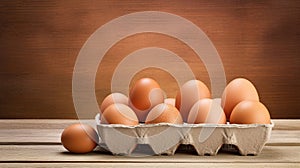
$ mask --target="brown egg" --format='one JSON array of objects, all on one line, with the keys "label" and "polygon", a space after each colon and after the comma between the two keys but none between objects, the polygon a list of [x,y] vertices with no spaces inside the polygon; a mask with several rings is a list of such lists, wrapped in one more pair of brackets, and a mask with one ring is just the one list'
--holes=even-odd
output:
[{"label": "brown egg", "polygon": [[220,104],[216,101],[211,99],[205,98],[200,100],[199,100],[194,104],[189,113],[188,119],[187,122],[193,124],[205,123],[214,124],[226,124],[226,117],[224,112]]},{"label": "brown egg", "polygon": [[161,89],[158,83],[154,80],[150,78],[143,78],[139,80],[135,83],[135,84],[131,89],[130,91],[129,102],[130,107],[133,109],[137,116],[139,120],[139,121],[144,122],[149,111],[156,105],[164,102],[164,93]]},{"label": "brown egg", "polygon": [[122,104],[112,104],[106,108],[101,116],[101,123],[104,124],[119,124],[128,125],[130,126],[137,125],[139,124],[138,119],[135,113],[129,106]]},{"label": "brown egg", "polygon": [[226,115],[227,120],[229,120],[230,116],[231,113],[234,107],[240,102],[244,100],[250,100],[259,101],[259,97],[257,91],[255,87],[249,80],[242,78],[237,78],[233,80],[232,80],[226,87],[223,93],[222,98],[221,105],[223,108]]},{"label": "brown egg", "polygon": [[271,123],[270,119],[270,115],[268,109],[262,103],[257,101],[246,100],[237,104],[234,108],[231,114],[230,119],[230,123],[235,124],[269,124]]},{"label": "brown egg", "polygon": [[169,104],[175,106],[175,99],[173,98],[168,98],[164,100],[164,103]]},{"label": "brown egg", "polygon": [[177,93],[175,105],[177,109],[179,109],[180,112],[182,116],[184,122],[186,122],[188,117],[189,112],[192,106],[199,100],[203,98],[210,98],[211,96],[210,92],[207,86],[202,82],[198,80],[191,80],[187,82],[180,88],[180,92]]},{"label": "brown egg", "polygon": [[174,106],[169,104],[161,103],[153,108],[149,113],[146,119],[145,123],[148,124],[165,123],[180,124],[184,123],[183,122],[182,118],[179,112]]},{"label": "brown egg", "polygon": [[128,97],[121,93],[113,93],[109,95],[103,100],[103,102],[101,104],[100,109],[102,114],[104,111],[109,105],[117,103],[128,105]]},{"label": "brown egg", "polygon": [[75,153],[87,153],[93,151],[93,150],[97,145],[98,141],[98,137],[97,133],[91,126],[83,124],[73,124],[64,129],[64,130],[61,136],[61,142],[64,147],[69,151]]}]

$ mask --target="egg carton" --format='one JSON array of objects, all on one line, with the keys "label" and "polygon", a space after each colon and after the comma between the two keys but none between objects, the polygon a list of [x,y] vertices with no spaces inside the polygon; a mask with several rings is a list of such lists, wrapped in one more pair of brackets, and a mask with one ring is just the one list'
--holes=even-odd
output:
[{"label": "egg carton", "polygon": [[[97,128],[102,146],[115,155],[159,155],[163,154],[170,155],[174,155],[179,146],[186,145],[193,146],[198,155],[216,155],[222,146],[229,151],[236,148],[241,155],[258,155],[262,150],[265,143],[269,140],[274,123],[268,124],[186,124],[188,123],[180,124],[171,124],[167,123],[151,124],[140,124],[136,126],[130,126],[115,124],[100,124],[100,117],[99,113],[96,117]],[[187,153],[192,148],[185,148]]]}]

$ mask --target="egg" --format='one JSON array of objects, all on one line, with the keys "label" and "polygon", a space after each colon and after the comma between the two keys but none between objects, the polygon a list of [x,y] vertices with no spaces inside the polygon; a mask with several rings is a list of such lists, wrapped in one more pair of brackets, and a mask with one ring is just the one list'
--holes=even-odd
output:
[{"label": "egg", "polygon": [[268,110],[265,105],[258,101],[244,100],[236,105],[233,110],[230,117],[230,123],[235,124],[270,124],[271,122],[270,115]]},{"label": "egg", "polygon": [[189,113],[188,119],[187,122],[193,124],[205,123],[214,124],[226,124],[226,117],[224,112],[219,102],[216,101],[212,99],[204,98],[205,99],[198,100],[192,107]]},{"label": "egg", "polygon": [[248,80],[244,78],[237,78],[233,80],[226,86],[224,91],[222,95],[221,104],[222,108],[223,108],[226,115],[227,120],[231,119],[230,118],[231,113],[234,107],[240,102],[244,100],[248,100],[259,101],[259,98],[258,93],[254,85]]},{"label": "egg", "polygon": [[147,116],[145,123],[148,124],[164,123],[181,124],[183,123],[183,121],[179,111],[172,105],[164,103],[160,103],[162,104],[157,105],[151,110]]},{"label": "egg", "polygon": [[121,93],[113,93],[111,94],[106,97],[105,98],[102,102],[100,108],[102,114],[104,111],[109,105],[117,103],[128,105],[128,97],[125,95]]},{"label": "egg", "polygon": [[61,136],[61,142],[64,147],[69,151],[75,153],[87,153],[93,151],[93,150],[97,145],[98,141],[98,137],[97,133],[91,126],[83,124],[73,124],[64,129]]},{"label": "egg", "polygon": [[168,98],[164,100],[164,103],[169,104],[175,106],[175,99],[173,98]]},{"label": "egg", "polygon": [[104,124],[121,124],[131,126],[136,125],[140,124],[139,123],[138,119],[135,113],[129,106],[122,104],[112,104],[106,108],[101,116],[101,123]]},{"label": "egg", "polygon": [[202,82],[198,80],[191,80],[182,85],[181,89],[180,87],[180,92],[177,92],[177,94],[175,104],[176,108],[179,109],[180,112],[184,121],[186,122],[188,117],[189,112],[192,106],[199,100],[203,98],[210,98],[211,96],[210,92],[207,86]]},{"label": "egg", "polygon": [[129,104],[136,114],[139,120],[139,121],[144,122],[149,111],[156,105],[164,102],[164,93],[161,89],[158,83],[154,80],[150,78],[143,78],[138,80],[130,90],[129,99]]}]

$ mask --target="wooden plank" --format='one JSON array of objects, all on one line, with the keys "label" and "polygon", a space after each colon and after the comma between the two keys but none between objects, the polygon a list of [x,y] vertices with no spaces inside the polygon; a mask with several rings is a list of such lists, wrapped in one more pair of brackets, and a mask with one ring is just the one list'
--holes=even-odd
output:
[{"label": "wooden plank", "polygon": [[72,154],[68,152],[60,145],[1,145],[0,148],[0,162],[83,162],[116,163],[114,162],[123,163],[134,163],[139,162],[148,163],[216,163],[229,163],[233,162],[238,163],[300,163],[300,146],[266,146],[263,150],[261,154],[257,156],[242,156],[234,154],[220,153],[215,156],[199,156],[192,154],[181,153],[177,153],[173,156],[159,156],[137,157],[118,156],[114,156],[105,152],[97,151],[91,153],[85,154]]},{"label": "wooden plank", "polygon": [[[64,128],[72,124],[81,122],[94,124],[92,120],[80,120],[82,121],[74,120],[0,120],[0,144],[60,144],[60,136]],[[274,120],[275,126],[272,132],[270,140],[267,143],[267,145],[299,145],[300,139],[300,120],[280,120],[276,119],[278,120]]]},{"label": "wooden plank", "polygon": [[273,129],[274,130],[300,130],[300,119],[273,119],[273,121],[275,125]]},{"label": "wooden plank", "polygon": [[299,167],[299,163],[250,163],[252,164],[246,163],[153,163],[149,164],[145,163],[29,163],[31,164],[23,163],[0,163],[0,167],[12,168],[21,168],[28,167],[35,168],[39,167],[52,168],[80,168],[84,167],[95,168],[105,167],[116,168],[140,167],[161,167],[172,168],[176,167],[183,168],[189,167],[190,168],[200,168],[198,167],[205,168],[217,167],[228,168],[241,168],[239,167],[248,168],[254,168],[252,167],[261,168],[280,168],[285,167],[294,168]]},{"label": "wooden plank", "polygon": [[[60,136],[64,128],[71,124],[80,122],[77,120],[0,120],[0,144],[60,144]],[[267,143],[267,145],[299,145],[300,139],[300,120],[274,120],[275,126],[272,132],[270,140]],[[93,122],[93,120],[85,120],[81,122]]]},{"label": "wooden plank", "polygon": [[271,134],[271,136],[269,140],[266,145],[290,145],[296,145],[300,146],[300,131],[296,131],[292,130],[293,131],[281,130],[273,130]]},{"label": "wooden plank", "polygon": [[0,129],[62,129],[68,126],[69,125],[76,123],[85,122],[94,122],[94,120],[86,120],[62,119],[4,119],[0,120]]},{"label": "wooden plank", "polygon": [[46,144],[60,144],[60,137],[63,130],[64,129],[0,129],[0,144],[41,144],[45,143]]},{"label": "wooden plank", "polygon": [[[63,130],[64,129],[0,129],[0,145],[7,144],[60,144],[60,137]],[[300,131],[295,131],[277,130],[273,130],[270,138],[266,145],[296,145],[300,146]]]}]

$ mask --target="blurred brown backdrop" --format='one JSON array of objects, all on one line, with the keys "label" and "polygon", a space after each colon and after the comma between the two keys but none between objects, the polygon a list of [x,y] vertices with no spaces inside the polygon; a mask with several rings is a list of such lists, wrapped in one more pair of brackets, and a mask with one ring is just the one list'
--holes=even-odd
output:
[{"label": "blurred brown backdrop", "polygon": [[[102,25],[114,18],[134,12],[147,10],[168,12],[182,16],[199,26],[209,37],[217,49],[222,59],[228,82],[236,77],[245,77],[251,80],[256,86],[260,94],[261,99],[269,108],[272,118],[300,118],[300,100],[299,96],[300,86],[299,74],[300,70],[300,1],[282,0],[255,1],[251,0],[223,0],[208,2],[204,0],[173,1],[139,1],[127,0],[113,1],[109,0],[101,1],[59,1],[38,1],[30,0],[24,1],[0,1],[0,118],[77,118],[72,101],[72,73],[76,58],[82,46],[89,36]],[[120,41],[109,50],[99,68],[96,80],[96,92],[99,103],[109,93],[111,76],[115,67],[120,60],[130,53],[140,48],[155,46],[169,49],[182,57],[192,68],[198,79],[203,80],[209,87],[209,78],[203,64],[191,49],[176,39],[163,35],[152,33],[134,35]],[[157,69],[146,69],[135,76],[133,81],[141,77],[146,76],[155,78],[166,91],[169,97],[175,96],[178,87],[172,77],[165,72]]]}]

